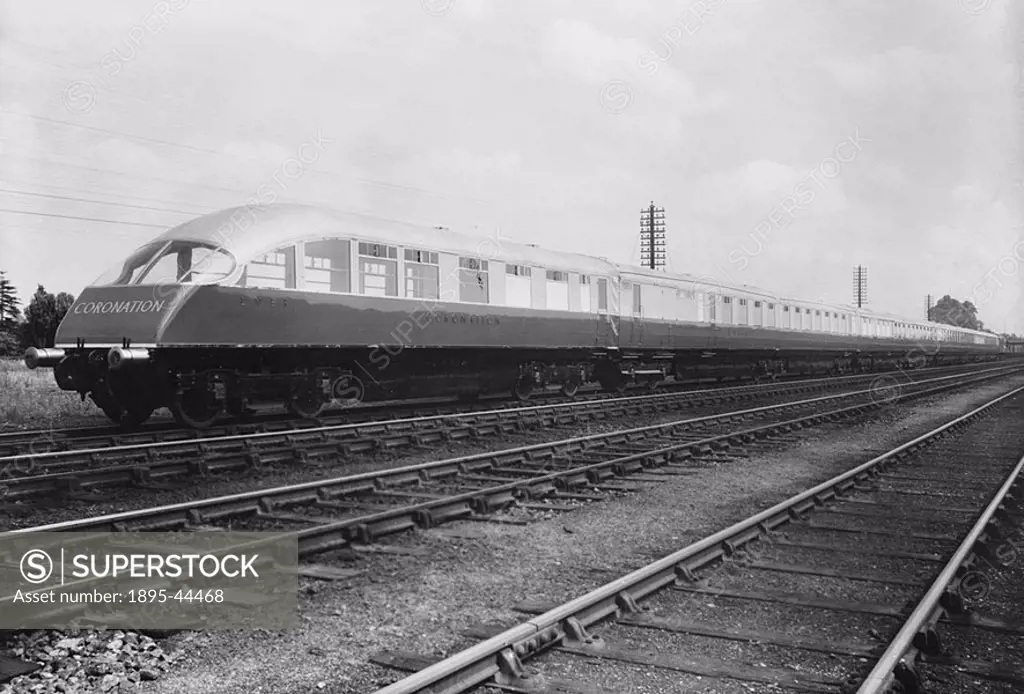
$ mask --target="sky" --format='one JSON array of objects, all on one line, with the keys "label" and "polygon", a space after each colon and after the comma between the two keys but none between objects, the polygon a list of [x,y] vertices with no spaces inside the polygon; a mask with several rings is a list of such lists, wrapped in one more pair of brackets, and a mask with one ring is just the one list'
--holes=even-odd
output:
[{"label": "sky", "polygon": [[400,2],[225,0],[52,0],[44,4],[0,1],[0,264],[26,301],[40,282],[49,290],[76,293],[135,248],[165,229],[211,211],[245,203],[261,185],[271,187],[280,201],[303,202],[477,233],[638,263],[640,210],[652,201],[665,209],[670,269],[811,300],[849,303],[854,265],[868,267],[868,308],[922,319],[927,294],[973,301],[987,328],[1024,334],[1021,115],[1021,12],[1010,0],[910,0],[868,4],[860,0],[516,0],[407,0]]}]

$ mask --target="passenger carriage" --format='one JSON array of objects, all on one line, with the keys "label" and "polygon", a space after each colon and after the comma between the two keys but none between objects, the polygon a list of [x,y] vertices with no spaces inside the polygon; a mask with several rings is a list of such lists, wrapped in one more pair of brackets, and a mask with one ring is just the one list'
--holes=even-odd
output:
[{"label": "passenger carriage", "polygon": [[55,349],[28,350],[28,366],[53,366],[59,387],[89,396],[114,420],[137,424],[158,407],[168,406],[182,424],[207,427],[222,411],[243,419],[255,403],[279,402],[299,416],[316,417],[327,403],[512,391],[525,399],[543,385],[557,384],[570,396],[583,384],[594,380],[608,390],[621,390],[628,382],[709,372],[766,375],[795,364],[832,370],[861,369],[872,360],[900,357],[919,344],[930,361],[971,359],[1000,352],[996,335],[903,319],[849,307],[781,297],[755,287],[722,285],[709,279],[624,266],[586,255],[551,251],[508,241],[297,205],[276,204],[265,209],[232,208],[177,226],[141,247],[83,291],[59,327]]}]

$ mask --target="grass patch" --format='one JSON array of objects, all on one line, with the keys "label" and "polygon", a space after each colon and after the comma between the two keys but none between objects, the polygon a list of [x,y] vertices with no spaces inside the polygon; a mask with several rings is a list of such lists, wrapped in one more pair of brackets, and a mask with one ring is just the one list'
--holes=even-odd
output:
[{"label": "grass patch", "polygon": [[60,390],[54,379],[52,369],[44,368],[30,370],[18,359],[0,359],[0,430],[30,428],[64,427],[82,424],[101,424],[107,419],[89,399],[82,403],[79,394]]}]

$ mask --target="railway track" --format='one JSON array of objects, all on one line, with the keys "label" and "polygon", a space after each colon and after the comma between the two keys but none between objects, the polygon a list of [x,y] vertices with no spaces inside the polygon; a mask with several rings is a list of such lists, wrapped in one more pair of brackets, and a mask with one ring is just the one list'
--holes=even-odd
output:
[{"label": "railway track", "polygon": [[[106,448],[127,445],[214,438],[221,436],[305,430],[321,427],[433,416],[451,415],[500,409],[514,402],[503,396],[483,398],[475,403],[424,401],[409,403],[385,403],[333,410],[314,420],[298,419],[280,414],[264,415],[250,422],[229,422],[204,430],[183,429],[171,420],[151,423],[135,431],[127,431],[116,426],[55,428],[0,432],[0,459],[54,452]],[[724,397],[772,388],[839,387],[880,378],[895,378],[906,380],[906,375],[897,372],[864,374],[830,378],[785,380],[775,383],[693,389],[694,384],[669,382],[660,386],[661,390],[686,393],[696,398],[719,392]],[[546,399],[566,406],[615,397],[595,390],[581,391],[575,400],[567,401],[556,392],[539,394],[535,398],[538,405],[546,405]],[[953,374],[992,367],[978,364],[966,366],[942,367],[913,370],[914,375]]]},{"label": "railway track", "polygon": [[[581,403],[568,403],[361,424],[348,424],[293,431],[226,436],[186,441],[138,444],[83,451],[67,451],[0,459],[0,470],[27,471],[31,474],[7,475],[0,487],[3,499],[8,502],[43,496],[67,497],[90,500],[89,490],[118,485],[133,485],[161,490],[161,483],[170,478],[256,470],[269,465],[318,466],[333,463],[341,457],[411,446],[423,447],[448,441],[523,431],[535,427],[574,427],[584,420],[617,418],[707,406],[742,400],[771,400],[786,394],[835,389],[837,385],[831,381],[808,384],[796,384],[728,392],[673,393],[624,398],[608,398]],[[842,401],[884,402],[901,389],[910,391],[997,377],[1013,371],[1012,366],[919,380],[908,379],[902,387],[895,381],[873,382],[870,388],[775,405],[777,411],[792,411]],[[674,423],[675,428],[704,426],[720,415]],[[773,411],[773,407],[753,409],[758,412]]]},{"label": "railway track", "polygon": [[[747,451],[790,442],[788,433],[868,412],[883,405],[871,400],[836,405],[833,398],[822,398],[800,405],[776,405],[658,425],[469,456],[396,469],[33,527],[4,533],[0,538],[28,532],[74,532],[192,530],[259,530],[296,540],[300,556],[308,558],[329,550],[366,545],[415,527],[430,527],[452,520],[508,521],[501,511],[515,505],[569,512],[575,502],[599,500],[612,493],[632,491],[628,485],[692,473],[726,456],[743,457]],[[900,401],[952,390],[963,383],[946,379],[939,384],[895,396]],[[14,557],[0,562],[0,574],[20,570]],[[0,610],[17,610],[13,596],[0,597]],[[77,581],[59,589],[89,590],[89,581]],[[979,382],[992,377],[972,376]]]},{"label": "railway track", "polygon": [[770,508],[562,605],[532,599],[516,609],[533,617],[514,626],[478,625],[465,635],[480,642],[444,660],[407,652],[379,653],[375,664],[415,673],[381,689],[377,694],[453,693],[471,690],[589,692],[858,692],[1006,692],[1024,689],[1024,621],[1012,599],[995,604],[1003,610],[971,612],[964,597],[974,595],[969,577],[997,569],[981,560],[1006,555],[1007,544],[1024,535],[1024,387],[1018,387],[951,421]]},{"label": "railway track", "polygon": [[[426,399],[409,402],[384,402],[347,408],[341,407],[327,411],[315,419],[298,418],[289,414],[263,411],[246,421],[232,421],[227,419],[222,423],[203,430],[184,428],[169,418],[151,422],[132,430],[113,425],[23,430],[0,432],[0,458],[57,451],[101,448],[121,445],[179,440],[183,441],[236,434],[292,431],[348,423],[361,423],[422,416],[454,414],[479,410],[497,409],[515,402],[507,397],[490,396],[471,402],[457,402],[450,400]],[[581,389],[579,395],[571,402],[613,397],[599,391]],[[557,392],[536,394],[533,399],[537,405],[563,397]],[[666,384],[671,391],[674,384]]]}]

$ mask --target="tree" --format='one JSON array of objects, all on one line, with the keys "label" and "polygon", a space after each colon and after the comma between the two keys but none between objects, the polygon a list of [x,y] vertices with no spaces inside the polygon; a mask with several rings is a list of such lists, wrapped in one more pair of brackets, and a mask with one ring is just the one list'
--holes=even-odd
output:
[{"label": "tree", "polygon": [[17,321],[20,317],[20,300],[13,285],[6,277],[5,271],[0,270],[0,324],[9,325]]},{"label": "tree", "polygon": [[55,296],[44,289],[43,285],[38,285],[36,291],[25,312],[25,322],[23,330],[23,346],[50,347],[54,345],[57,328],[60,322],[74,303],[74,298],[70,293],[62,292]]},{"label": "tree", "polygon": [[4,271],[0,270],[0,356],[13,356],[19,351],[20,343],[20,328],[19,321],[21,313],[20,308],[20,300],[12,283],[7,279]]},{"label": "tree", "polygon": [[984,325],[977,317],[977,308],[968,300],[962,303],[950,297],[950,295],[944,295],[929,311],[928,317],[930,321],[979,331],[984,329]]}]

